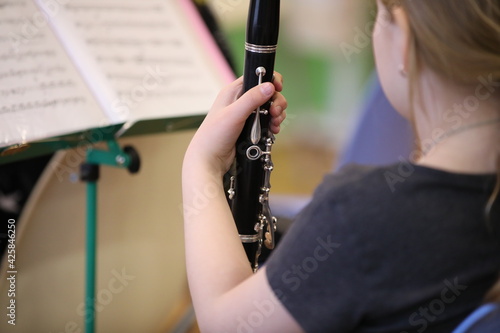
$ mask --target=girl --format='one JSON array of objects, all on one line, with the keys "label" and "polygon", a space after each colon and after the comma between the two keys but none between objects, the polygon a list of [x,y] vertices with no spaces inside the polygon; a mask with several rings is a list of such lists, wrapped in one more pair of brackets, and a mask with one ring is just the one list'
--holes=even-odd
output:
[{"label": "girl", "polygon": [[224,193],[222,177],[232,163],[235,142],[249,113],[270,98],[275,101],[271,109],[273,132],[277,133],[285,116],[286,100],[281,94],[283,78],[277,73],[275,81],[255,88],[238,98],[242,81],[238,80],[223,90],[187,150],[183,167],[183,195],[185,208],[185,236],[188,279],[199,326],[203,332],[449,332],[480,304],[486,292],[495,282],[500,265],[500,246],[497,231],[500,222],[497,175],[500,171],[500,0],[425,0],[378,0],[378,13],[373,39],[377,68],[384,91],[395,108],[411,122],[419,144],[409,157],[401,157],[401,163],[384,167],[349,166],[325,178],[308,207],[301,213],[264,266],[253,275],[241,245]]}]

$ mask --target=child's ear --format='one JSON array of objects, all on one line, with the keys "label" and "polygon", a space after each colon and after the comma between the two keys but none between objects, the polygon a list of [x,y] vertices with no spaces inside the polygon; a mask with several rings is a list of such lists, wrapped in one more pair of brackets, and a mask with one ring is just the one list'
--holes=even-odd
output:
[{"label": "child's ear", "polygon": [[397,47],[399,47],[401,52],[401,56],[400,63],[404,66],[403,70],[407,71],[409,67],[410,45],[410,29],[408,17],[405,11],[399,6],[392,8],[392,14],[394,18],[394,22],[398,28],[400,33],[399,39]]}]

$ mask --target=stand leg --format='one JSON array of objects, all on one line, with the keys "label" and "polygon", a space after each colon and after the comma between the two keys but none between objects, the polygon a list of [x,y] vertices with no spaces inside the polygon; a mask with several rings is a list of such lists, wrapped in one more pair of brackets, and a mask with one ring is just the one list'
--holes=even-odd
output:
[{"label": "stand leg", "polygon": [[87,199],[86,244],[86,267],[85,298],[85,320],[84,318],[85,333],[94,333],[96,316],[95,305],[95,299],[96,293],[95,289],[96,273],[96,250],[97,244],[96,240],[97,230],[97,182],[99,178],[99,165],[101,164],[118,167],[126,168],[132,173],[137,173],[140,168],[140,160],[139,155],[133,147],[127,145],[122,151],[115,141],[112,140],[108,142],[109,151],[103,151],[91,149],[87,152],[87,162],[82,164],[80,168],[80,180],[87,182]]},{"label": "stand leg", "polygon": [[97,213],[97,182],[99,178],[99,165],[90,163],[85,163],[81,165],[80,172],[80,176],[81,180],[86,182],[87,186],[86,187],[87,214],[86,219],[86,270],[85,275],[86,279],[85,284],[85,310],[84,325],[86,333],[94,333],[95,329],[95,291],[96,269],[96,255]]},{"label": "stand leg", "polygon": [[95,290],[96,268],[96,240],[97,196],[97,184],[94,180],[87,183],[87,212],[86,259],[86,282],[85,325],[85,333],[94,333],[95,329]]}]

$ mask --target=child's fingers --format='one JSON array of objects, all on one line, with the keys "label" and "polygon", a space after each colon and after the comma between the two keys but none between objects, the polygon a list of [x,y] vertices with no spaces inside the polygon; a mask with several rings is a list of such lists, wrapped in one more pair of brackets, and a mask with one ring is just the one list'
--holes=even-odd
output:
[{"label": "child's fingers", "polygon": [[270,113],[272,117],[278,117],[281,113],[283,111],[288,107],[288,105],[287,101],[284,96],[280,93],[275,93],[273,97],[273,102],[270,109]]},{"label": "child's fingers", "polygon": [[286,116],[286,109],[288,104],[284,96],[280,93],[275,93],[273,97],[273,102],[270,109],[271,118],[270,127],[271,131],[275,134],[279,134],[281,123],[285,120]]},{"label": "child's fingers", "polygon": [[212,109],[221,109],[230,104],[234,102],[241,94],[243,86],[243,77],[239,77],[239,78],[223,88],[219,93],[216,99],[213,104]]},{"label": "child's fingers", "polygon": [[276,91],[281,92],[283,89],[283,76],[278,72],[274,72],[273,79],[273,84],[275,85]]},{"label": "child's fingers", "polygon": [[236,121],[239,122],[243,122],[247,119],[250,114],[260,106],[266,103],[271,97],[275,92],[275,87],[270,83],[264,83],[260,85],[255,87],[254,87],[248,91],[228,107],[228,115]]},{"label": "child's fingers", "polygon": [[270,127],[271,131],[275,134],[277,134],[280,132],[281,126],[281,125],[286,118],[286,111],[283,111],[280,116],[277,117],[272,119],[271,122]]},{"label": "child's fingers", "polygon": [[[219,93],[213,105],[212,109],[221,109],[233,103],[239,98],[242,93],[243,83],[243,77],[240,77],[234,81],[230,84],[223,88]],[[275,91],[281,92],[283,88],[283,78],[281,74],[277,72],[274,73],[273,83]]]}]

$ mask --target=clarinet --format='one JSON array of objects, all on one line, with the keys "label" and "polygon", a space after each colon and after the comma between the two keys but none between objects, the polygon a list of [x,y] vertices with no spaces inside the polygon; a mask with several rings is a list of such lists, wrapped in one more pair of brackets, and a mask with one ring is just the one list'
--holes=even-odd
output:
[{"label": "clarinet", "polygon": [[[230,177],[230,183],[228,193],[228,199],[237,228],[251,267],[255,273],[258,268],[258,261],[263,244],[271,251],[275,245],[276,218],[272,216],[269,204],[270,176],[273,169],[273,164],[271,158],[271,149],[275,139],[269,127],[270,120],[269,109],[271,105],[270,101],[253,112],[247,120],[243,130],[237,141],[235,161],[229,173]],[[273,81],[274,66],[279,30],[280,0],[251,0],[248,17],[245,48],[245,61],[243,91],[245,92],[257,85]]]}]

